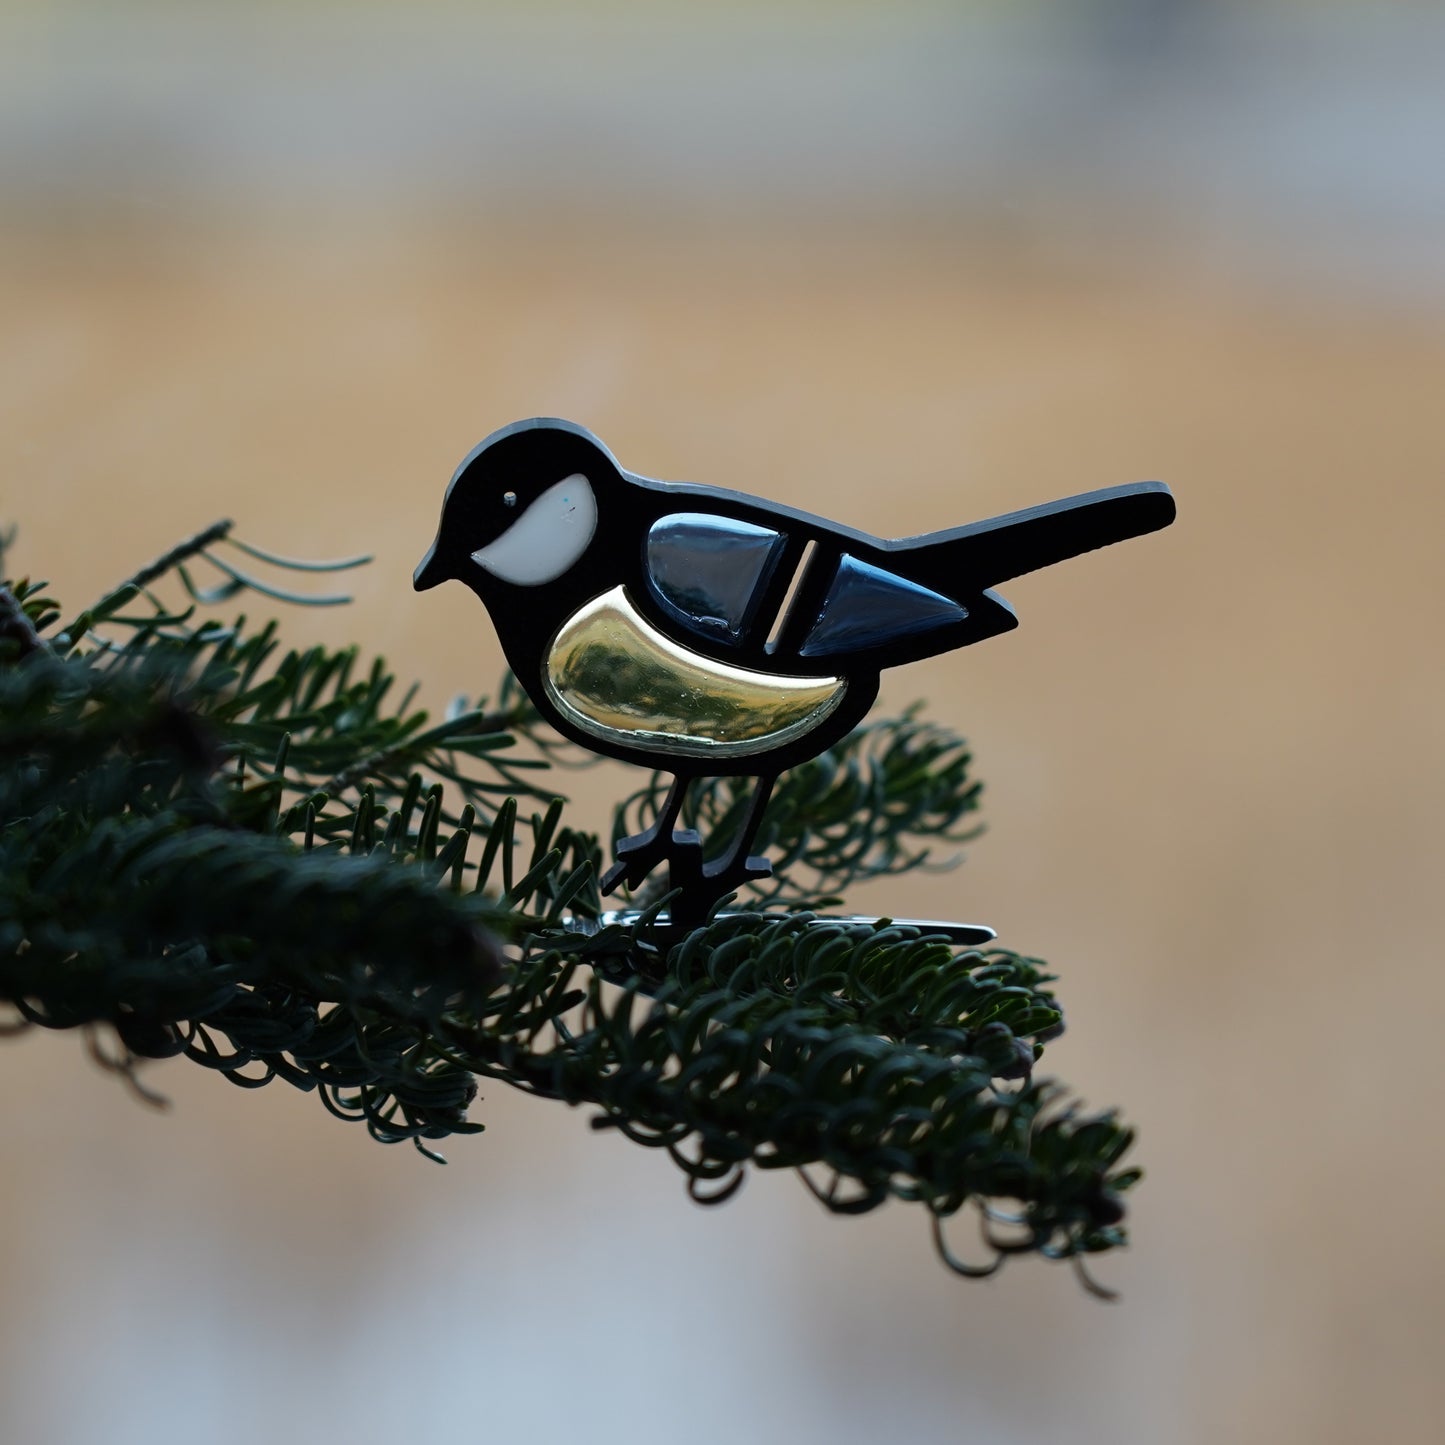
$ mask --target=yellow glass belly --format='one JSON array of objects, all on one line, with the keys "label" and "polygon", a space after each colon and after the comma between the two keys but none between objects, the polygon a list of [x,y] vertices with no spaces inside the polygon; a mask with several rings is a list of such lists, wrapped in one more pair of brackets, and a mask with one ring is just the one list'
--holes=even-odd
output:
[{"label": "yellow glass belly", "polygon": [[847,685],[838,677],[777,676],[714,662],[671,641],[642,618],[621,585],[587,603],[564,624],[551,645],[543,671],[544,686],[553,704],[574,726],[603,741],[679,756],[725,758],[747,756],[791,742],[822,722],[840,703]]}]

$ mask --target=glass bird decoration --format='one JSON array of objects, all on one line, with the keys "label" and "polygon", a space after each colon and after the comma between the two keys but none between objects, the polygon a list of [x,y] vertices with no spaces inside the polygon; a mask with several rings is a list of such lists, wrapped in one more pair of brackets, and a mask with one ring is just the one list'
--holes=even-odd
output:
[{"label": "glass bird decoration", "polygon": [[[461,580],[484,602],[516,678],[549,724],[580,747],[672,775],[672,785],[652,827],[616,842],[614,864],[600,881],[604,893],[638,885],[656,868],[668,866],[673,928],[695,927],[722,898],[771,869],[750,851],[777,775],[829,748],[860,723],[876,698],[882,670],[966,646],[1015,628],[1017,616],[993,587],[1013,577],[1170,524],[1176,508],[1167,486],[1151,481],[1095,491],[952,529],[888,541],[801,511],[726,489],[656,481],[625,471],[597,438],[571,422],[532,418],[495,432],[463,459],[446,492],[438,534],[413,576],[418,591]],[[689,782],[705,775],[752,778],[752,801],[724,852],[704,863],[699,835],[677,826]]]}]

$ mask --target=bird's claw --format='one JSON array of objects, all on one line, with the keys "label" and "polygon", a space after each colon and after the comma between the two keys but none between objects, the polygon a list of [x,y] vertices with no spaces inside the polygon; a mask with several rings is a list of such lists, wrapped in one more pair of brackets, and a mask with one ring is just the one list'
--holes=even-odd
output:
[{"label": "bird's claw", "polygon": [[624,859],[616,862],[605,872],[601,876],[599,883],[599,892],[605,897],[615,891],[627,878],[629,865]]},{"label": "bird's claw", "polygon": [[772,868],[768,858],[757,855],[751,855],[741,860],[725,858],[708,865],[704,870],[704,875],[710,883],[725,884],[728,892],[750,881],[771,877]]},{"label": "bird's claw", "polygon": [[602,894],[607,895],[623,884],[635,889],[661,864],[668,864],[671,887],[685,886],[684,878],[702,878],[703,872],[701,838],[695,829],[679,829],[665,835],[653,828],[622,839],[615,846],[615,862],[600,879],[599,887]]},{"label": "bird's claw", "polygon": [[750,881],[772,876],[768,859],[753,854],[739,859],[730,853],[704,864],[700,834],[694,829],[678,829],[666,835],[651,830],[619,840],[615,848],[616,861],[600,878],[600,891],[605,896],[623,885],[635,890],[657,867],[667,864],[669,889],[681,890],[670,909],[674,921],[692,926],[703,920],[715,904]]},{"label": "bird's claw", "polygon": [[700,834],[692,830],[679,830],[673,834],[674,848],[668,856],[670,888],[682,890],[683,900],[701,900],[704,909],[751,880],[771,876],[771,866],[767,859],[756,855],[738,859],[730,853],[703,864]]}]

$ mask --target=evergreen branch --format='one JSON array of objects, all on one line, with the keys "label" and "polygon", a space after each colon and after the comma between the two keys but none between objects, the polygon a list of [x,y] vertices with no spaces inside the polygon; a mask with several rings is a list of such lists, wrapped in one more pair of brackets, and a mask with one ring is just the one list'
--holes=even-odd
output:
[{"label": "evergreen branch", "polygon": [[[1036,1047],[1026,1039],[1058,1022],[1034,964],[1009,953],[960,954],[907,930],[831,924],[800,915],[775,920],[735,915],[696,933],[671,955],[647,1008],[641,1009],[635,977],[615,991],[600,965],[580,987],[572,944],[540,949],[519,966],[508,995],[480,1027],[444,1029],[465,1066],[550,1097],[602,1106],[596,1127],[616,1127],[637,1142],[666,1149],[688,1174],[695,1197],[708,1198],[719,1180],[735,1187],[749,1161],[766,1169],[823,1167],[833,1175],[824,1201],[839,1212],[862,1212],[893,1196],[923,1202],[935,1216],[949,1217],[971,1201],[1016,1200],[1028,1247],[1060,1257],[1112,1247],[1122,1239],[1120,1195],[1135,1179],[1114,1169],[1131,1136],[1108,1115],[1081,1116],[1054,1085],[1029,1079]],[[1019,1253],[1018,1244],[992,1236],[996,1250]],[[994,1081],[1024,1078],[1016,1090]]]},{"label": "evergreen branch", "polygon": [[115,591],[132,590],[140,593],[191,558],[203,554],[207,547],[228,538],[234,523],[224,519],[214,523],[181,542],[138,571]]},{"label": "evergreen branch", "polygon": [[[250,590],[272,599],[303,606],[331,606],[348,604],[352,599],[346,594],[331,594],[325,595],[298,593],[266,583],[233,567],[228,563],[202,549],[197,555],[231,580],[211,593],[199,591],[186,578],[186,585],[197,601],[210,602],[226,600],[240,590]],[[312,570],[333,570],[327,567]]]},{"label": "evergreen branch", "polygon": [[30,617],[8,585],[0,585],[0,642],[9,642],[18,656],[24,657],[47,648]]},{"label": "evergreen branch", "polygon": [[[282,651],[276,625],[200,618],[185,564],[226,535],[219,523],[140,571],[47,647],[42,630],[59,613],[38,584],[8,582],[0,593],[0,636],[12,661],[0,669],[0,995],[15,1011],[15,1025],[89,1030],[96,1058],[151,1098],[137,1071],[144,1060],[182,1054],[245,1088],[282,1078],[385,1142],[428,1142],[482,1127],[466,1118],[480,1077],[598,1112],[593,1123],[671,1155],[700,1203],[729,1198],[751,1167],[794,1170],[830,1212],[861,1213],[895,1196],[924,1206],[942,1259],[961,1274],[991,1273],[1011,1253],[1035,1253],[1078,1262],[1124,1242],[1122,1197],[1139,1173],[1118,1167],[1132,1136],[1111,1114],[1086,1114],[1034,1067],[1063,1018],[1043,965],[1004,950],[961,951],[905,928],[826,920],[801,906],[862,879],[929,866],[931,847],[968,840],[979,792],[963,740],[911,714],[872,726],[779,781],[765,834],[778,874],[753,896],[773,912],[727,914],[666,947],[652,933],[662,896],[633,928],[597,928],[600,840],[568,825],[549,768],[569,758],[510,681],[492,706],[457,707],[433,724],[379,661],[362,668],[355,649]],[[744,794],[728,782],[698,785],[688,813],[722,842]],[[969,1208],[990,1258],[976,1265],[953,1252],[941,1223]],[[196,604],[175,609],[151,589],[171,574]],[[624,805],[634,818],[656,809],[655,782]],[[223,593],[265,589],[234,568]],[[291,568],[289,560],[241,546],[259,561]]]},{"label": "evergreen branch", "polygon": [[351,570],[368,564],[374,559],[368,554],[349,558],[324,561],[304,560],[285,557],[263,549],[234,537],[227,535],[223,539],[227,545],[253,558],[274,566],[288,570],[319,573]]},{"label": "evergreen branch", "polygon": [[390,746],[378,749],[356,760],[327,780],[321,787],[329,794],[339,794],[380,774],[392,775],[408,769],[418,747],[431,747],[450,739],[453,743],[509,733],[521,720],[514,711],[487,713],[475,711],[447,721],[428,734],[406,739]]},{"label": "evergreen branch", "polygon": [[61,631],[60,640],[63,650],[76,646],[97,622],[103,621],[136,595],[143,593],[154,583],[215,542],[225,537],[233,526],[230,520],[220,520],[174,546],[157,559],[143,567],[76,618]]}]

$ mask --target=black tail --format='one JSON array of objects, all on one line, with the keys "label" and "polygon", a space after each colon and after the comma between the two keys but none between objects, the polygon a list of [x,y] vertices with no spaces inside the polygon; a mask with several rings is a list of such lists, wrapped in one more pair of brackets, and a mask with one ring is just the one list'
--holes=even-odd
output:
[{"label": "black tail", "polygon": [[1175,501],[1165,483],[1145,482],[1098,490],[955,529],[902,540],[894,546],[908,557],[907,575],[947,595],[958,596],[963,589],[972,592],[1126,539],[1161,529],[1175,520]]}]

